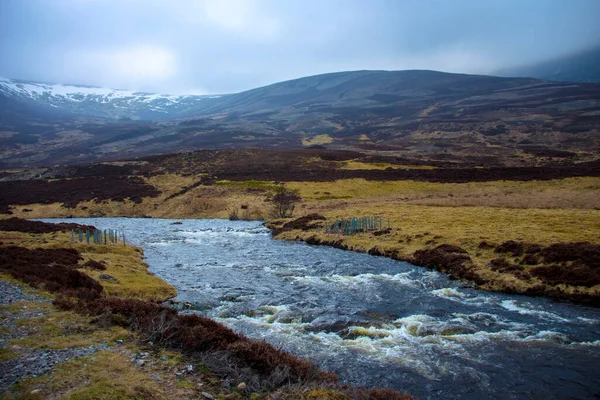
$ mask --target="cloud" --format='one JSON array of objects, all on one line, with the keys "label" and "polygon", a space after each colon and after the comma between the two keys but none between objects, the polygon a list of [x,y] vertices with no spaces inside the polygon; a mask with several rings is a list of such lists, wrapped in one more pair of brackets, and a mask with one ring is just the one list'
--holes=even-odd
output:
[{"label": "cloud", "polygon": [[599,0],[422,0],[213,0],[0,0],[0,76],[55,82],[91,84],[171,93],[197,91],[216,93],[236,92],[279,81],[313,74],[357,69],[428,69],[469,73],[491,73],[507,67],[532,63],[584,49],[600,43]]},{"label": "cloud", "polygon": [[204,15],[203,16],[205,21],[222,30],[232,33],[247,35],[256,38],[271,38],[276,37],[281,28],[279,22],[276,18],[269,14],[264,5],[257,1],[247,0],[206,0],[202,3]]},{"label": "cloud", "polygon": [[125,47],[104,49],[81,49],[72,51],[66,54],[65,58],[66,62],[64,66],[72,76],[86,76],[96,84],[102,85],[109,83],[113,86],[117,85],[121,88],[137,90],[150,86],[158,87],[163,83],[176,75],[178,71],[178,60],[171,50],[154,45],[145,44]]}]

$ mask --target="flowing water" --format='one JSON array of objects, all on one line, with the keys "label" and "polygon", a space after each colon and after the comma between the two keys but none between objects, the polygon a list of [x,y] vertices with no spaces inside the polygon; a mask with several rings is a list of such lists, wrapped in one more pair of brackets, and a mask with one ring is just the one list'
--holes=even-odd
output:
[{"label": "flowing water", "polygon": [[407,391],[424,399],[452,398],[471,399],[494,398],[503,399],[600,398],[600,309],[523,296],[490,293],[471,289],[436,272],[384,258],[298,243],[271,240],[268,230],[255,222],[235,222],[223,220],[183,220],[181,225],[173,225],[174,220],[114,219],[71,219],[67,221],[94,225],[100,228],[116,228],[125,231],[129,241],[143,248],[152,272],[174,285],[179,293],[176,300],[192,304],[193,308],[251,337],[262,339],[318,363],[323,369],[336,372],[343,381],[359,386],[392,388]]}]

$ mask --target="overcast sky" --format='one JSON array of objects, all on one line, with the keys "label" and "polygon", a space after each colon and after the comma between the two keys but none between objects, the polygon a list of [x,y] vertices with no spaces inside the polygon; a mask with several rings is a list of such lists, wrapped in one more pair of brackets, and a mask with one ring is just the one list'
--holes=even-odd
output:
[{"label": "overcast sky", "polygon": [[600,0],[187,0],[0,0],[0,76],[49,82],[73,83],[166,93],[231,93],[303,76],[336,71],[366,69],[431,69],[451,72],[490,73],[501,68],[530,63],[581,50],[600,43]]}]

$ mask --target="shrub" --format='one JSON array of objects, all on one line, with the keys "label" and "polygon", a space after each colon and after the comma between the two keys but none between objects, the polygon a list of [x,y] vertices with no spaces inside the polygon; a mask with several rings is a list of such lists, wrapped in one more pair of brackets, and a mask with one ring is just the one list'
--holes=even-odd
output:
[{"label": "shrub", "polygon": [[0,247],[0,270],[10,274],[17,279],[21,280],[35,287],[40,287],[55,293],[66,292],[78,298],[91,299],[99,297],[104,288],[96,280],[77,270],[78,266],[77,262],[83,258],[77,250],[64,248],[52,249],[29,249],[16,246]]},{"label": "shrub", "polygon": [[239,220],[238,211],[235,207],[234,209],[229,211],[228,216],[229,220],[235,221],[233,220]]},{"label": "shrub", "polygon": [[274,218],[287,218],[292,217],[295,207],[297,202],[301,201],[301,197],[298,195],[298,191],[289,189],[282,184],[275,189],[275,193],[272,198],[272,209],[271,213]]}]

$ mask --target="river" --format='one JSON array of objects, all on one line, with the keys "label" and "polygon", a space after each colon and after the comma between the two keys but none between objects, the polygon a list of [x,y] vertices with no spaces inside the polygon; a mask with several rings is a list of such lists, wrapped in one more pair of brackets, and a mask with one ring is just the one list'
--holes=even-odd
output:
[{"label": "river", "polygon": [[600,396],[600,309],[546,299],[479,291],[447,278],[442,274],[386,258],[299,243],[272,240],[269,231],[259,223],[221,220],[181,220],[182,224],[172,224],[176,220],[105,218],[64,220],[124,231],[130,242],[143,248],[152,272],[175,286],[179,293],[176,300],[192,304],[195,310],[253,338],[260,338],[300,356],[310,358],[326,370],[336,372],[343,381],[359,386],[392,388],[405,391],[424,399],[541,399],[592,398]]}]

